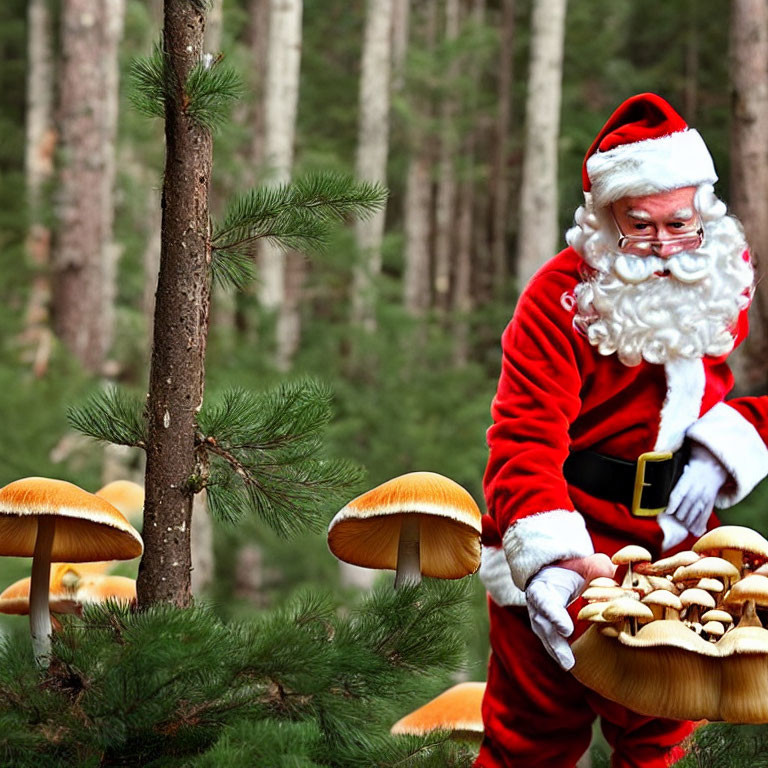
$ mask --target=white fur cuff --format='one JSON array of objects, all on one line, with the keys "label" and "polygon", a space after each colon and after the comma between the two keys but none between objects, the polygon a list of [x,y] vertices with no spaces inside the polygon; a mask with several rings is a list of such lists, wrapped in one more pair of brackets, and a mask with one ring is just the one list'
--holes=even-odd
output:
[{"label": "white fur cuff", "polygon": [[555,510],[533,515],[518,520],[510,526],[503,536],[503,547],[514,583],[520,590],[524,590],[531,577],[545,566],[563,559],[584,557],[594,553],[594,548],[583,519],[579,513],[565,510]]},{"label": "white fur cuff", "polygon": [[768,449],[753,425],[736,410],[722,401],[717,404],[693,424],[686,432],[688,437],[704,445],[724,466],[735,482],[735,489],[729,482],[717,498],[716,506],[726,508],[735,504],[747,496],[759,481],[768,474]]},{"label": "white fur cuff", "polygon": [[489,595],[498,606],[521,606],[525,604],[525,597],[523,592],[515,586],[504,550],[500,547],[482,546],[481,563],[478,574]]},{"label": "white fur cuff", "polygon": [[587,159],[587,171],[591,185],[591,193],[595,206],[601,207],[626,196],[638,196],[706,183],[713,184],[717,179],[711,155],[698,131],[689,130],[672,133],[662,137],[625,144],[604,152],[597,152]]}]

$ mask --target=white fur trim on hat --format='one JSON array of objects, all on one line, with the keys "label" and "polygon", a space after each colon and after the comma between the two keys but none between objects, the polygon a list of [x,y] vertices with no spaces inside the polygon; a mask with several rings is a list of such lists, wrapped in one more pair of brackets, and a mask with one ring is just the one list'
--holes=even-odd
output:
[{"label": "white fur trim on hat", "polygon": [[543,567],[564,559],[585,557],[594,553],[594,548],[583,518],[579,513],[565,510],[554,510],[529,516],[518,520],[512,524],[504,534],[502,544],[514,583],[520,590],[524,590],[529,580]]},{"label": "white fur trim on hat", "polygon": [[716,507],[726,508],[735,504],[747,496],[759,481],[768,474],[768,449],[753,425],[736,410],[723,401],[717,404],[693,424],[687,432],[688,437],[704,445],[724,466],[734,482],[726,484],[717,499]]},{"label": "white fur trim on hat", "polygon": [[591,193],[595,206],[601,207],[627,196],[642,196],[705,183],[714,184],[717,178],[712,158],[701,136],[696,130],[688,129],[657,138],[621,145],[605,152],[597,152],[588,158],[586,165],[591,185]]},{"label": "white fur trim on hat", "polygon": [[505,552],[501,547],[482,545],[481,562],[478,574],[489,595],[498,606],[521,606],[525,604],[525,594],[515,586]]}]

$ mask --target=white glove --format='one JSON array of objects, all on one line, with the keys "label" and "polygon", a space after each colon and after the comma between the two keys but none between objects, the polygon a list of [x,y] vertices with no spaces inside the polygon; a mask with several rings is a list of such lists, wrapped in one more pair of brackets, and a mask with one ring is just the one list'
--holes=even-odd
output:
[{"label": "white glove", "polygon": [[533,631],[541,641],[547,651],[566,672],[574,666],[574,658],[566,638],[572,634],[574,625],[565,607],[580,594],[585,584],[585,579],[573,570],[556,566],[546,566],[536,573],[529,582],[525,592],[527,606]]},{"label": "white glove", "polygon": [[700,536],[704,533],[718,493],[730,476],[721,463],[702,444],[694,443],[691,450],[691,456],[680,478],[671,493],[666,513],[677,519],[693,535]]}]

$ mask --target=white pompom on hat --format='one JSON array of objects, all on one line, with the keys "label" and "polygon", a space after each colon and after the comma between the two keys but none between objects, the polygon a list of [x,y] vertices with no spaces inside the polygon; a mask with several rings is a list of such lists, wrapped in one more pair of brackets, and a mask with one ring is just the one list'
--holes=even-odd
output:
[{"label": "white pompom on hat", "polygon": [[708,183],[713,185],[717,179],[712,158],[700,134],[691,128],[666,100],[651,92],[633,96],[620,105],[605,124],[585,156],[582,175],[584,192],[590,195],[594,207],[603,207],[625,196],[639,196]]}]

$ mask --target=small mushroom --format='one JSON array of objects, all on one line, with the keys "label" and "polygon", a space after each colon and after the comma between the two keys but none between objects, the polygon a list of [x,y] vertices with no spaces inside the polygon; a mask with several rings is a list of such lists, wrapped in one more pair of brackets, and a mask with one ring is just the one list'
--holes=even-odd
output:
[{"label": "small mushroom", "polygon": [[610,601],[624,597],[634,598],[637,599],[636,593],[619,587],[604,587],[590,586],[582,593],[582,597],[589,602],[603,602]]},{"label": "small mushroom", "polygon": [[689,586],[697,584],[699,580],[706,578],[715,579],[723,583],[719,591],[722,591],[723,585],[729,587],[740,577],[738,569],[730,562],[720,557],[707,556],[687,566],[683,566],[675,571],[672,579],[677,583],[683,583]]},{"label": "small mushroom", "polygon": [[390,731],[393,735],[415,735],[422,736],[433,731],[441,730],[451,732],[452,738],[477,742],[481,741],[484,731],[481,706],[486,686],[484,682],[465,682],[454,686],[419,708],[402,718],[393,725]]},{"label": "small mushroom", "polygon": [[106,501],[65,481],[35,477],[15,481],[0,489],[0,555],[33,557],[30,590],[30,626],[34,655],[39,665],[44,666],[50,651],[51,626],[48,602],[51,561],[60,562],[94,561],[104,559],[131,559],[140,555],[143,549],[141,538],[119,511]]},{"label": "small mushroom", "polygon": [[643,574],[658,576],[671,575],[677,568],[689,565],[694,562],[700,559],[700,555],[692,551],[682,551],[670,556],[659,560],[653,563],[643,563],[639,569]]},{"label": "small mushroom", "polygon": [[699,624],[700,620],[701,608],[710,609],[715,608],[716,603],[713,597],[707,592],[701,589],[694,588],[690,588],[683,591],[680,595],[680,599],[682,606],[686,609],[685,621],[690,625]]},{"label": "small mushroom", "polygon": [[725,625],[733,625],[733,618],[730,613],[724,610],[715,608],[707,611],[701,615],[702,622],[717,621]]},{"label": "small mushroom", "polygon": [[718,621],[711,620],[706,622],[702,625],[702,631],[708,638],[712,642],[716,642],[725,632],[725,628],[723,624]]},{"label": "small mushroom", "polygon": [[727,605],[737,605],[742,606],[742,614],[738,626],[750,626],[761,627],[762,625],[756,613],[756,606],[768,606],[768,577],[760,575],[752,574],[735,583],[727,595],[726,601]]},{"label": "small mushroom", "polygon": [[632,589],[638,586],[635,582],[632,568],[634,563],[644,563],[652,561],[651,553],[643,547],[635,545],[627,545],[619,550],[611,557],[611,561],[617,566],[626,565],[627,569],[625,577],[622,583],[622,587],[626,589]]},{"label": "small mushroom", "polygon": [[622,631],[636,634],[639,622],[652,621],[654,617],[650,608],[636,599],[628,598],[620,598],[607,604],[602,613],[603,617],[609,623],[622,622]]},{"label": "small mushroom", "polygon": [[329,526],[328,543],[331,552],[340,560],[364,567],[396,570],[395,589],[406,583],[419,584],[423,575],[449,579],[461,578],[476,571],[480,563],[481,514],[473,498],[465,489],[450,479],[432,472],[414,472],[392,479],[352,500],[336,514]]},{"label": "small mushroom", "polygon": [[650,607],[656,620],[666,620],[679,619],[680,613],[683,607],[680,599],[674,594],[666,590],[655,590],[642,598],[642,602]]}]

